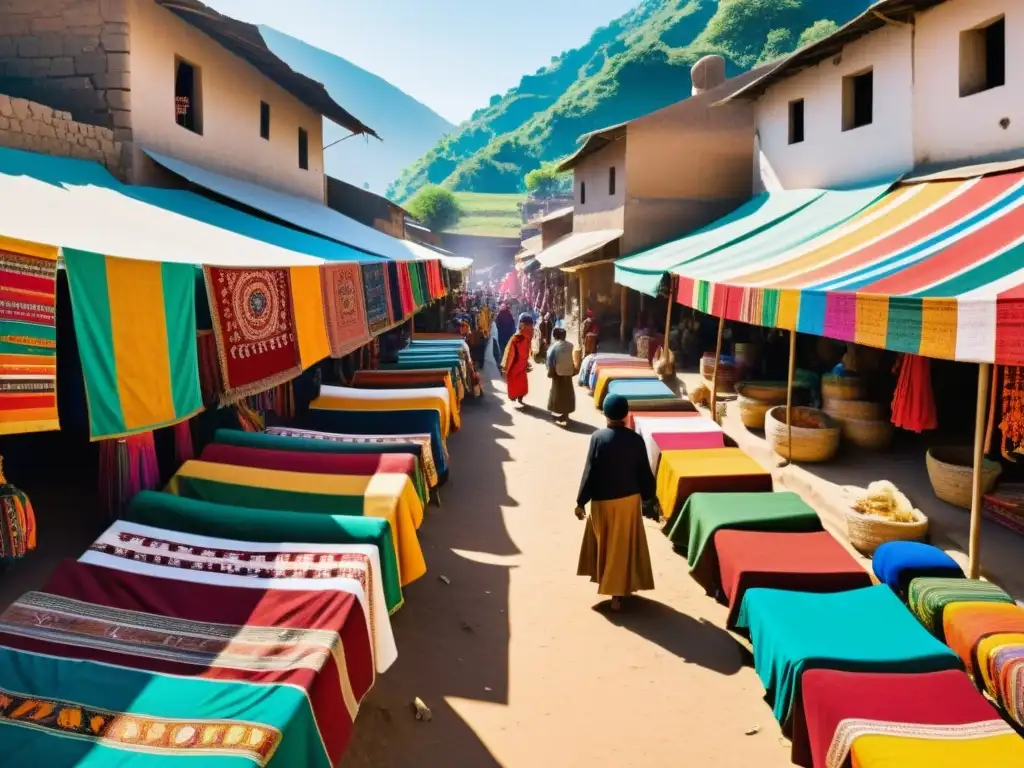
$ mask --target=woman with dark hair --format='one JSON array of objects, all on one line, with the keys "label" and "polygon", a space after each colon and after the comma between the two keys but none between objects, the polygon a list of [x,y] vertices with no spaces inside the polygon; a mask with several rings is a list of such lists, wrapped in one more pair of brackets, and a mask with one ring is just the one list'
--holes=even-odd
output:
[{"label": "woman with dark hair", "polygon": [[519,329],[511,338],[505,350],[504,356],[501,362],[501,369],[507,383],[507,389],[509,398],[523,406],[525,397],[528,393],[528,373],[530,369],[530,351],[534,328],[532,316],[524,312],[519,319]]},{"label": "woman with dark hair", "polygon": [[497,338],[498,350],[495,361],[500,367],[502,359],[505,354],[508,343],[516,331],[516,322],[514,317],[507,304],[503,302],[495,318],[497,330]]},{"label": "woman with dark hair", "polygon": [[[654,503],[656,487],[643,438],[624,424],[629,411],[629,402],[618,394],[605,397],[603,408],[608,427],[593,433],[577,500],[576,517],[587,521],[578,566],[578,575],[588,577],[597,584],[599,594],[611,597],[611,610],[619,610],[622,598],[640,590],[650,590],[655,587],[643,519],[643,507]],[[585,508],[589,502],[591,511],[588,518]]]}]

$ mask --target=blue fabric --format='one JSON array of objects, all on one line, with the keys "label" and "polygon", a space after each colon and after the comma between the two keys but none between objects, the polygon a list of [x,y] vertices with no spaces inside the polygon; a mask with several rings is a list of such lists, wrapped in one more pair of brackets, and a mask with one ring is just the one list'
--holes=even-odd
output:
[{"label": "blue fabric", "polygon": [[580,369],[578,380],[578,385],[583,386],[588,385],[589,378],[595,358],[594,353],[583,358]]},{"label": "blue fabric", "polygon": [[942,577],[949,578],[964,577],[961,567],[946,553],[936,547],[919,542],[895,541],[882,544],[874,553],[872,564],[874,574],[881,582],[900,594],[904,593],[912,579],[919,577]]},{"label": "blue fabric", "polygon": [[672,399],[678,397],[666,384],[657,380],[627,380],[612,381],[608,388],[608,396],[619,395],[627,399]]}]

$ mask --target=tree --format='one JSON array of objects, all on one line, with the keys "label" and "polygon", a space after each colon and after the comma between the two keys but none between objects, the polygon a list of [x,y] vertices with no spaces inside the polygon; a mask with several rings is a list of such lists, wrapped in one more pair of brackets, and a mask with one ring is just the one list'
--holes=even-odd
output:
[{"label": "tree", "polygon": [[829,36],[838,30],[838,25],[834,21],[826,19],[822,19],[817,21],[803,32],[800,37],[797,44],[798,49]]},{"label": "tree", "polygon": [[551,197],[570,192],[572,183],[571,174],[558,172],[556,163],[544,163],[539,167],[527,173],[523,179],[527,190],[532,196],[542,198]]},{"label": "tree", "polygon": [[758,64],[763,63],[777,59],[788,53],[792,50],[792,34],[788,29],[778,28],[770,31],[767,36],[765,45],[759,58]]},{"label": "tree", "polygon": [[421,188],[405,206],[409,213],[432,231],[441,232],[454,226],[459,220],[463,213],[454,194],[448,189],[434,185],[429,185]]}]

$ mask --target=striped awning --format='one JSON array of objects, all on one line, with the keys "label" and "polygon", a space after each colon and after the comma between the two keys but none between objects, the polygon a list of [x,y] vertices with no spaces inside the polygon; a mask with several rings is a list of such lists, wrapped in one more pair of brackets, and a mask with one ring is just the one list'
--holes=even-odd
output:
[{"label": "striped awning", "polygon": [[[937,358],[1024,365],[1024,170],[974,177],[901,184],[842,224],[814,238],[783,251],[746,247],[726,249],[672,269],[679,278],[677,298],[681,303],[729,319],[771,327],[783,328],[871,346]],[[771,243],[771,229],[761,236]]]}]

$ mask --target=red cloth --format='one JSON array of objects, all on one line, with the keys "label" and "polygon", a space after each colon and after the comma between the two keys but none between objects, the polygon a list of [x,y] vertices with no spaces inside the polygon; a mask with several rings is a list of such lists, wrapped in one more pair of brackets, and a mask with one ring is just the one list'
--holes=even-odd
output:
[{"label": "red cloth", "polygon": [[507,386],[508,396],[512,401],[528,395],[528,384],[527,369],[530,358],[530,337],[522,333],[516,333],[511,339],[507,353],[505,375]]},{"label": "red cloth", "polygon": [[839,723],[846,718],[861,718],[885,721],[932,725],[959,725],[999,718],[998,713],[974,687],[968,677],[960,670],[912,674],[886,673],[862,673],[817,669],[804,671],[801,677],[801,692],[794,706],[792,757],[793,762],[807,768],[826,768],[826,755]]},{"label": "red cloth", "polygon": [[689,450],[711,448],[725,448],[724,433],[720,431],[710,432],[666,433],[653,432],[651,438],[661,451],[678,450]]},{"label": "red cloth", "polygon": [[[365,617],[358,599],[353,594],[331,590],[307,591],[218,586],[139,575],[68,560],[59,565],[42,591],[82,602],[175,619],[242,626],[321,629],[339,632],[349,678],[357,703],[368,692],[374,681],[372,653]],[[352,723],[342,699],[338,665],[330,657],[318,669],[299,664],[289,670],[262,670],[240,669],[227,663],[219,664],[216,657],[207,665],[89,647],[90,643],[72,644],[39,640],[5,632],[0,637],[5,646],[37,653],[87,660],[167,674],[251,682],[257,684],[292,684],[306,689],[327,751],[335,765],[340,761],[352,732]],[[168,634],[167,648],[217,654],[212,639],[192,644],[184,642],[181,635],[149,623],[144,620],[133,622],[138,628],[121,627],[118,637],[127,643],[142,641],[157,644],[161,634]],[[98,637],[79,622],[73,628],[90,636]]]},{"label": "red cloth", "polygon": [[721,587],[729,605],[727,627],[733,629],[746,590],[758,587],[818,593],[846,591],[872,586],[871,578],[861,565],[826,531],[803,533],[725,529],[715,532],[714,543],[718,561]]},{"label": "red cloth", "polygon": [[223,444],[210,444],[202,452],[200,460],[215,463],[294,472],[366,476],[382,473],[404,474],[414,478],[417,458],[410,454],[396,453],[340,454],[312,452],[300,452],[247,447]]},{"label": "red cloth", "polygon": [[892,403],[892,422],[895,426],[918,433],[937,428],[936,407],[931,382],[929,358],[907,354],[899,360],[899,377]]},{"label": "red cloth", "polygon": [[672,410],[649,411],[630,411],[626,418],[625,425],[630,429],[635,430],[635,420],[639,418],[668,418],[691,417],[701,417],[700,413],[694,409],[692,405],[686,401],[680,401],[683,405],[688,406],[688,410],[670,411]]}]

